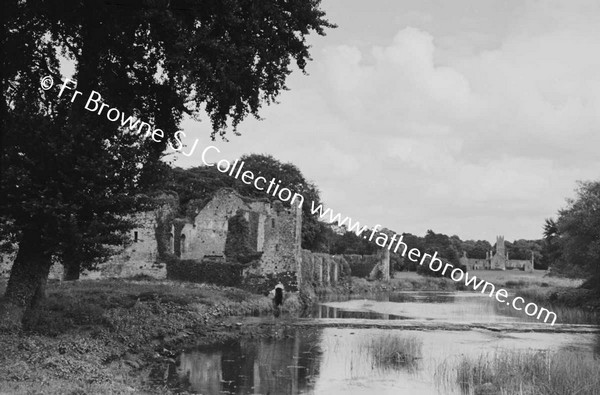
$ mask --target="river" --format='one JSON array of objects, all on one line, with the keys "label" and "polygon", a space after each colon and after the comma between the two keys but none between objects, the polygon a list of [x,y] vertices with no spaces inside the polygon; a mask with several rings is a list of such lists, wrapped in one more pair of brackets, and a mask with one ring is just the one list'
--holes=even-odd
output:
[{"label": "river", "polygon": [[[443,380],[445,372],[440,366],[453,366],[464,356],[478,357],[483,353],[501,350],[543,350],[554,351],[567,350],[600,358],[600,328],[594,326],[563,323],[553,326],[536,322],[482,294],[462,292],[401,292],[384,296],[360,299],[320,302],[308,318],[280,317],[258,317],[245,321],[247,325],[259,325],[268,329],[267,336],[248,338],[215,348],[193,349],[179,355],[175,371],[178,378],[186,382],[190,391],[203,394],[463,394],[458,386]],[[374,344],[384,345],[389,341],[399,341],[412,350],[406,359],[392,363],[382,362],[369,348]]]}]

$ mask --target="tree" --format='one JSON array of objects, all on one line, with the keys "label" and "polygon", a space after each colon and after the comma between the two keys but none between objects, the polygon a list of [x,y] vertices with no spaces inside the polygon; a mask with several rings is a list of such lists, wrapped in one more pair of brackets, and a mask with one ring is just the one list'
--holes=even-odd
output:
[{"label": "tree", "polygon": [[559,235],[558,230],[558,226],[555,220],[551,218],[547,218],[545,221],[543,229],[544,229],[542,242],[541,255],[539,262],[536,262],[536,266],[545,269],[547,269],[553,265],[553,263],[558,262],[560,258],[560,247],[558,241]]},{"label": "tree", "polygon": [[556,230],[550,229],[547,239],[553,243],[557,243],[561,253],[553,266],[567,265],[575,268],[581,276],[589,278],[585,287],[596,289],[600,294],[600,181],[578,182],[577,195],[576,199],[567,199],[567,207],[559,211],[556,223]]},{"label": "tree", "polygon": [[[78,260],[83,254],[88,261],[103,251],[87,247],[102,244],[119,244],[125,231],[132,226],[126,215],[140,208],[136,195],[152,186],[161,167],[160,159],[169,142],[178,148],[175,133],[184,114],[194,117],[206,112],[213,128],[212,135],[225,137],[228,123],[235,129],[247,115],[258,116],[262,103],[272,103],[283,88],[293,60],[302,72],[310,59],[306,36],[312,32],[323,35],[325,28],[335,27],[325,19],[318,0],[292,1],[207,0],[200,3],[192,0],[134,0],[100,1],[67,0],[59,3],[46,0],[5,1],[2,46],[2,83],[5,96],[1,110],[2,142],[1,217],[4,233],[17,235],[19,246],[5,294],[0,305],[0,325],[17,329],[23,316],[42,295],[52,257]],[[163,136],[129,130],[108,120],[100,107],[101,102],[153,125]],[[69,59],[75,67],[75,81],[57,98],[58,85],[49,90],[40,90],[40,78],[50,73],[56,82],[62,78],[57,71],[60,55]],[[83,107],[93,90],[100,94],[99,111],[89,111]],[[77,235],[85,235],[85,246]],[[73,97],[76,88],[82,95]]]},{"label": "tree", "polygon": [[[462,243],[462,250],[464,250],[469,258],[480,259],[485,259],[487,256],[487,254],[492,248],[491,244],[485,240],[467,240]],[[462,252],[461,250],[461,256]]]}]

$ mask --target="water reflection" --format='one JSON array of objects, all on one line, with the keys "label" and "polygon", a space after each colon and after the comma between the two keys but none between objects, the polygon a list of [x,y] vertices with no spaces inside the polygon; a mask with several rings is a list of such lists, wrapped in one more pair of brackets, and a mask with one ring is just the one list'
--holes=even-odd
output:
[{"label": "water reflection", "polygon": [[187,383],[188,389],[194,392],[206,394],[301,394],[310,390],[319,374],[319,363],[320,351],[318,347],[320,340],[318,330],[299,330],[279,329],[268,338],[248,339],[228,344],[217,349],[204,349],[187,352],[179,356],[179,365],[176,370],[180,379]]},{"label": "water reflection", "polygon": [[[474,292],[453,292],[418,291],[414,292],[400,292],[382,295],[369,295],[367,299],[363,298],[334,297],[328,298],[313,310],[312,318],[348,318],[371,319],[406,319],[434,321],[438,320],[456,323],[498,323],[541,322],[547,318],[550,323],[553,318],[542,315],[542,321],[538,320],[536,316],[530,317],[523,311],[515,310],[512,306],[505,303],[499,303],[495,298],[488,295]],[[549,305],[539,305],[557,314],[556,324],[588,324],[597,325],[599,321],[599,314],[580,309]]]},{"label": "water reflection", "polygon": [[515,315],[506,313],[496,300],[480,294],[474,293],[437,294],[433,293],[417,292],[392,294],[385,300],[356,299],[352,300],[321,303],[335,313],[337,317],[332,317],[331,314],[324,316],[315,315],[314,318],[356,318],[356,314],[361,313],[365,315],[361,318],[391,319],[406,319],[426,321],[439,321],[451,323],[497,323],[520,322],[531,319],[524,314],[520,317]]},{"label": "water reflection", "polygon": [[411,318],[394,314],[387,314],[368,311],[353,311],[321,304],[314,307],[312,318],[331,318],[364,319],[372,319],[395,320]]}]

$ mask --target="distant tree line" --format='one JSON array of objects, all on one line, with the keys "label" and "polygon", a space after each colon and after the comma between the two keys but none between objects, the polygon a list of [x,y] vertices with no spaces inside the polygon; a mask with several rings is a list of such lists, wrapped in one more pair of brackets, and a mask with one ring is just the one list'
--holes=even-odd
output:
[{"label": "distant tree line", "polygon": [[[437,251],[438,256],[458,267],[460,258],[465,251],[469,258],[485,259],[487,251],[495,251],[496,246],[485,240],[463,240],[457,235],[449,236],[442,233],[437,233],[429,229],[423,237],[408,233],[403,233],[403,241],[411,248],[416,248],[425,253],[432,254]],[[340,233],[335,232],[332,227],[324,224],[323,228],[318,238],[317,249],[321,252],[325,252],[333,254],[350,254],[369,255],[375,253],[378,247],[375,243],[355,234],[347,231]],[[513,242],[506,241],[505,246],[510,259],[521,260],[529,260],[533,251],[536,269],[546,269],[548,258],[543,257],[544,240],[528,240],[520,239]],[[395,269],[399,271],[417,271],[419,262],[413,262],[396,254],[392,254],[393,260],[397,263]]]}]

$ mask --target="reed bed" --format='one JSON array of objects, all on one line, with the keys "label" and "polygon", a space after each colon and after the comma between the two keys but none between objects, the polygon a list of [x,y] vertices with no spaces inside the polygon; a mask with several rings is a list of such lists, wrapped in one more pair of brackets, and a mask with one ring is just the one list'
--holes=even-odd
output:
[{"label": "reed bed", "polygon": [[507,394],[532,395],[561,395],[565,394],[578,395],[600,395],[600,360],[589,355],[584,355],[571,351],[512,351],[504,350],[473,357],[462,356],[455,360],[448,360],[440,364],[436,369],[435,376],[436,384],[442,388],[458,387],[461,393],[472,395],[503,395]]},{"label": "reed bed", "polygon": [[418,362],[422,357],[422,340],[413,335],[402,335],[386,334],[373,337],[367,340],[361,345],[360,350],[370,356],[375,368],[390,368],[394,369],[403,368],[415,368]]}]

